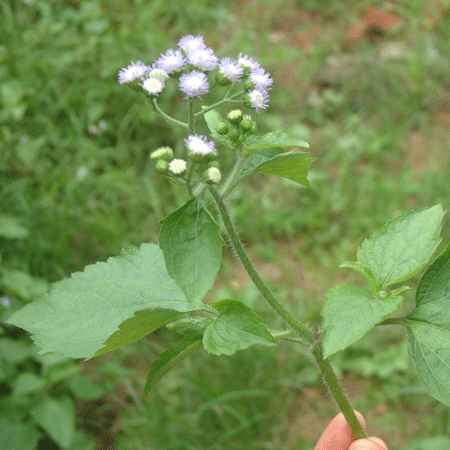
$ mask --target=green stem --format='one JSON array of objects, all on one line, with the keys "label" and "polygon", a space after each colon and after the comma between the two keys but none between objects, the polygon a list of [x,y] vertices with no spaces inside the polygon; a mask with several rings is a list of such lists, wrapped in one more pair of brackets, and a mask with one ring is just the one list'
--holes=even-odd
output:
[{"label": "green stem", "polygon": [[317,341],[312,350],[313,355],[331,392],[351,429],[355,439],[366,439],[365,433],[339,381],[330,363],[329,359],[323,359],[323,352],[321,342]]},{"label": "green stem", "polygon": [[188,124],[185,123],[177,120],[169,116],[160,109],[157,103],[156,98],[152,98],[151,102],[154,109],[168,122],[174,125],[180,126],[186,129],[188,128]]},{"label": "green stem", "polygon": [[225,198],[233,188],[235,185],[236,180],[239,175],[245,160],[242,155],[242,152],[239,150],[237,150],[237,158],[236,163],[232,171],[223,187],[222,186],[221,195]]},{"label": "green stem", "polygon": [[194,115],[194,100],[195,99],[191,98],[188,101],[188,131],[190,135],[191,135],[195,134]]},{"label": "green stem", "polygon": [[258,273],[251,262],[238,236],[222,196],[217,190],[215,186],[208,186],[208,189],[215,202],[224,225],[230,241],[233,247],[245,269],[259,291],[273,309],[290,325],[295,329],[300,337],[310,344],[315,344],[314,333],[305,325],[285,309],[271,292]]},{"label": "green stem", "polygon": [[228,98],[226,98],[212,105],[202,109],[202,110],[194,114],[195,117],[202,115],[211,110],[222,104],[223,104],[234,101],[232,100],[246,92],[243,90],[244,91],[240,91],[233,95]]}]

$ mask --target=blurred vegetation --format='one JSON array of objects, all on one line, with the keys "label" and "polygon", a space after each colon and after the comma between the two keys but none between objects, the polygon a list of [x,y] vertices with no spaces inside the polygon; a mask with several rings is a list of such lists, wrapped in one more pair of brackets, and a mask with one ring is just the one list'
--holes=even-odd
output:
[{"label": "blurred vegetation", "polygon": [[[159,221],[186,197],[155,174],[147,153],[160,145],[175,145],[182,138],[149,109],[135,93],[117,83],[118,70],[136,60],[149,64],[186,34],[202,35],[219,56],[248,53],[275,77],[269,109],[259,116],[261,133],[279,128],[309,141],[314,162],[310,176],[312,190],[269,176],[257,176],[233,191],[230,204],[238,227],[254,259],[277,293],[310,323],[318,323],[323,293],[350,275],[337,264],[354,257],[356,247],[379,226],[404,211],[441,203],[448,208],[450,195],[450,53],[449,0],[379,1],[255,0],[229,2],[160,0],[103,1],[4,0],[0,5],[0,306],[2,319],[56,281],[85,266],[118,253],[122,247],[157,240]],[[50,432],[30,413],[38,400],[68,398],[78,406],[77,437],[97,434],[97,448],[138,449],[310,449],[336,411],[324,393],[315,367],[301,349],[285,344],[274,350],[252,349],[224,359],[199,353],[166,377],[144,403],[138,397],[151,363],[173,338],[169,331],[91,362],[75,364],[56,384],[51,379],[52,367],[37,356],[27,337],[2,323],[0,366],[0,391],[9,401],[0,406],[0,421],[6,419],[5,407],[13,407],[15,420],[37,424],[40,438]],[[449,448],[450,410],[427,397],[416,378],[397,329],[375,330],[333,360],[356,407],[365,414],[371,431],[398,448],[417,450],[431,445]],[[269,313],[228,253],[212,299],[232,297],[253,305],[262,316]],[[91,403],[74,387],[82,372],[98,382],[105,394]],[[177,116],[180,104],[169,90],[161,98],[162,109]],[[20,393],[20,375],[32,376],[36,389]],[[27,351],[17,361],[8,356],[12,340]],[[444,243],[450,239],[450,222],[446,217],[443,231]],[[92,439],[85,442],[73,448],[90,448]]]}]

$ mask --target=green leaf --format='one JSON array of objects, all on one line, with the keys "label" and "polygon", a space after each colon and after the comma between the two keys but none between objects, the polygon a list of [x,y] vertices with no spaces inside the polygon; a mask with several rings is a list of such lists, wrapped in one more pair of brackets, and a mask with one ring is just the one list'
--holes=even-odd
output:
[{"label": "green leaf", "polygon": [[12,422],[2,417],[0,420],[0,448],[6,450],[35,450],[42,435],[42,434],[34,424],[28,423],[18,423]]},{"label": "green leaf", "polygon": [[68,397],[51,398],[47,397],[38,402],[30,411],[33,418],[48,434],[57,444],[64,448],[69,448],[74,438],[75,430],[75,412],[72,400]]},{"label": "green leaf", "polygon": [[246,155],[250,155],[255,152],[262,149],[274,147],[282,148],[295,147],[300,147],[309,148],[309,144],[303,140],[285,133],[279,130],[266,134],[262,136],[249,136],[245,143],[244,151]]},{"label": "green leaf", "polygon": [[365,279],[368,286],[369,291],[373,297],[380,291],[381,287],[378,283],[373,273],[370,268],[361,263],[357,261],[355,262],[347,261],[339,265],[339,267],[344,268],[349,268],[354,270],[361,274]]},{"label": "green leaf", "polygon": [[[74,358],[91,358],[100,350],[111,335],[116,332],[121,324],[134,316],[137,311],[152,309],[166,309],[181,312],[191,311],[196,309],[188,300],[167,272],[162,251],[155,244],[143,244],[140,248],[131,248],[123,250],[120,256],[109,258],[107,262],[100,262],[86,267],[83,272],[74,273],[70,278],[55,283],[50,291],[37,299],[12,315],[8,322],[33,333],[32,337],[43,353],[53,352]],[[121,334],[120,338],[128,344],[132,341]],[[115,344],[108,343],[112,348]],[[140,315],[135,320],[142,319]],[[162,313],[156,312],[157,317]]]},{"label": "green leaf", "polygon": [[239,301],[227,299],[210,303],[214,308],[219,311],[219,314],[212,324],[207,327],[203,336],[203,344],[205,348],[209,353],[217,355],[231,355],[240,350],[246,349],[253,345],[259,344],[267,346],[271,346],[276,345],[276,341],[265,326],[261,318],[254,313],[251,309]]},{"label": "green leaf", "polygon": [[142,395],[143,398],[150,392],[160,379],[172,369],[176,365],[184,359],[191,355],[197,349],[201,348],[201,335],[197,334],[193,336],[187,336],[177,343],[171,346],[167,350],[160,354],[159,358],[153,362],[152,367],[147,379]]},{"label": "green leaf", "polygon": [[215,110],[211,110],[204,114],[205,121],[210,131],[212,137],[220,142],[228,148],[233,148],[237,145],[231,141],[226,135],[220,135],[216,130],[217,124],[223,120],[220,114]]},{"label": "green leaf", "polygon": [[199,199],[193,198],[161,221],[162,225],[160,232],[159,241],[160,246],[163,251],[168,272],[181,288],[190,302],[196,305],[200,305],[205,295],[213,286],[222,261],[222,248],[225,244],[219,233],[219,227],[201,204]]},{"label": "green leaf", "polygon": [[309,182],[307,179],[308,171],[310,164],[315,160],[308,157],[308,153],[298,152],[290,152],[288,153],[282,153],[264,161],[254,167],[253,168],[252,173],[264,173],[283,177],[304,185],[309,187]]},{"label": "green leaf", "polygon": [[327,292],[325,302],[321,314],[323,318],[323,324],[324,332],[322,340],[324,353],[324,357],[326,358],[338,351],[347,347],[362,337],[377,324],[397,311],[401,306],[403,299],[401,296],[388,296],[385,298],[374,298],[364,289],[359,286],[348,283],[344,283],[336,286]]},{"label": "green leaf", "polygon": [[140,311],[136,311],[133,316],[119,325],[119,329],[112,334],[105,342],[102,348],[101,348],[94,354],[97,356],[114,350],[133,343],[157,329],[161,326],[179,315],[180,313],[176,311],[164,309],[147,309]]},{"label": "green leaf", "polygon": [[44,380],[36,374],[30,372],[20,373],[16,379],[13,384],[13,395],[18,396],[31,393],[38,391],[42,389],[44,385]]},{"label": "green leaf", "polygon": [[437,205],[417,212],[409,212],[391,221],[373,233],[371,237],[363,242],[357,253],[357,258],[360,263],[368,267],[373,273],[380,286],[384,287],[404,281],[412,277],[425,266],[436,249],[440,241],[439,235],[444,212],[441,205]]},{"label": "green leaf", "polygon": [[0,236],[5,238],[14,239],[23,239],[27,237],[29,233],[28,229],[22,225],[20,220],[14,217],[10,216],[6,214],[0,214]]},{"label": "green leaf", "polygon": [[450,245],[429,267],[420,281],[416,294],[416,307],[406,318],[408,342],[410,346],[414,363],[418,377],[430,395],[450,407],[450,275]]},{"label": "green leaf", "polygon": [[75,375],[69,380],[68,384],[70,389],[75,396],[83,400],[91,400],[96,399],[102,396],[105,391],[91,379],[82,375]]}]

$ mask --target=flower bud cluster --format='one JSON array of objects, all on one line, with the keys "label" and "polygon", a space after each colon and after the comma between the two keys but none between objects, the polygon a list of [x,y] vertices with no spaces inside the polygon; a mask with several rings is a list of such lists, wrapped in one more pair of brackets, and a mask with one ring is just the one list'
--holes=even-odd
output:
[{"label": "flower bud cluster", "polygon": [[241,110],[237,109],[229,112],[226,118],[217,123],[215,129],[218,134],[226,137],[237,146],[245,141],[249,134],[254,134],[256,130],[256,124],[249,115],[244,114]]},{"label": "flower bud cluster", "polygon": [[153,98],[157,97],[164,90],[166,83],[173,79],[177,79],[179,91],[184,94],[185,98],[199,98],[208,93],[212,86],[224,86],[242,82],[244,106],[254,109],[258,112],[268,106],[269,97],[268,93],[273,81],[268,73],[255,61],[246,55],[239,54],[238,58],[225,57],[219,60],[212,49],[207,47],[202,36],[187,35],[180,39],[177,49],[169,49],[158,58],[152,65],[148,66],[139,61],[121,69],[119,73],[119,83],[128,85],[134,90],[143,92]]}]

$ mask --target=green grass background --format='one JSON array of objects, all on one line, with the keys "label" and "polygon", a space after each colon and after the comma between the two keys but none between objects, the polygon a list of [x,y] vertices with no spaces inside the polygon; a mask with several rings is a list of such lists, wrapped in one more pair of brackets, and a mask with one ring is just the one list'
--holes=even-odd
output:
[{"label": "green grass background", "polygon": [[[442,203],[447,209],[450,197],[450,46],[450,4],[449,0],[380,1],[276,0],[272,2],[257,1],[99,0],[82,1],[5,0],[0,5],[0,214],[12,220],[21,238],[1,238],[1,294],[29,301],[36,290],[94,262],[118,254],[123,246],[157,241],[159,220],[187,199],[184,193],[169,185],[155,172],[147,155],[160,145],[178,145],[182,135],[168,127],[134,92],[116,82],[119,69],[138,59],[149,64],[186,34],[201,35],[220,57],[244,53],[256,59],[275,79],[268,110],[255,116],[261,133],[281,128],[310,142],[310,154],[317,159],[310,171],[311,190],[274,177],[257,176],[231,193],[230,208],[252,258],[275,292],[310,324],[318,324],[324,294],[334,283],[359,280],[337,265],[354,257],[357,246],[378,227],[402,212]],[[175,339],[167,330],[112,354],[84,364],[83,370],[109,392],[96,404],[80,406],[79,426],[99,436],[98,449],[251,449],[310,450],[336,410],[306,352],[290,343],[271,349],[256,348],[220,359],[201,351],[164,378],[144,402],[138,398],[153,359]],[[417,381],[401,331],[394,326],[373,331],[332,360],[355,407],[366,416],[370,433],[385,439],[393,448],[421,449],[417,440],[450,435],[450,409],[428,398]],[[257,312],[273,321],[273,317],[227,249],[223,268],[209,299],[237,298],[254,307]],[[397,20],[388,27],[363,22],[372,7]],[[161,96],[162,109],[176,116],[182,98],[171,101],[174,90]],[[450,240],[449,217],[444,219],[443,239]],[[407,293],[406,311],[412,307],[413,293]],[[362,33],[350,33],[358,26]]]}]

